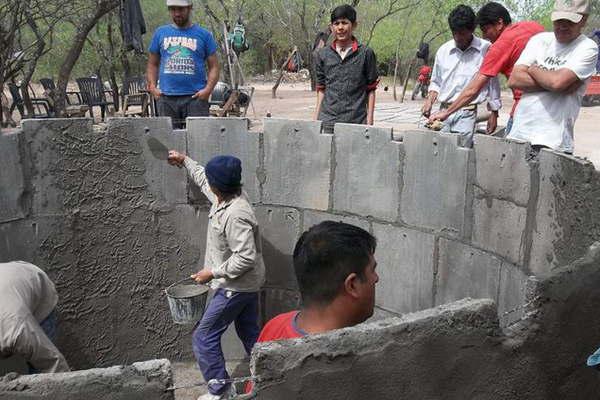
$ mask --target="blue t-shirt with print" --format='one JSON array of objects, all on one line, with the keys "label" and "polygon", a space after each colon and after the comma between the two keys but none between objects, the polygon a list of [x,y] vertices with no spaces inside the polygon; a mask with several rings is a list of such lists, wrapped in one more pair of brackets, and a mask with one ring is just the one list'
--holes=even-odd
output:
[{"label": "blue t-shirt with print", "polygon": [[160,55],[159,84],[161,92],[167,95],[191,95],[204,88],[207,82],[205,62],[208,57],[217,51],[217,43],[210,32],[195,24],[187,28],[178,28],[173,25],[167,25],[159,27],[154,34],[148,51]]}]

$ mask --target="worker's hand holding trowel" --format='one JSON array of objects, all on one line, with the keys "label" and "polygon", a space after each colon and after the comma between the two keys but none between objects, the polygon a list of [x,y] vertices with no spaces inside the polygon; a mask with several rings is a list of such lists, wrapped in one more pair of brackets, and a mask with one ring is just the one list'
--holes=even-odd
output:
[{"label": "worker's hand holding trowel", "polygon": [[185,159],[185,155],[174,150],[169,150],[167,160],[170,165],[176,166],[180,168],[182,167]]}]

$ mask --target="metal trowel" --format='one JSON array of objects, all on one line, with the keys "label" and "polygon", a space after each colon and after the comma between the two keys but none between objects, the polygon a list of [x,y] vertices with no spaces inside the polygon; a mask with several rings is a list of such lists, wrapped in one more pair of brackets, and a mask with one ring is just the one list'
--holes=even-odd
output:
[{"label": "metal trowel", "polygon": [[157,139],[153,137],[148,137],[146,141],[149,148],[152,154],[156,159],[163,160],[167,160],[169,153],[169,149],[161,142]]}]

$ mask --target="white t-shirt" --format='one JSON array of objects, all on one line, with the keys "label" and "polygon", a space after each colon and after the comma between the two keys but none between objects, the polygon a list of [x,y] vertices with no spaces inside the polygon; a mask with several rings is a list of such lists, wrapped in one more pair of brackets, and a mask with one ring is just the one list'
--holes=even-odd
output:
[{"label": "white t-shirt", "polygon": [[598,47],[594,41],[582,35],[568,44],[562,44],[556,41],[554,33],[550,32],[543,32],[532,37],[529,41],[515,65],[525,65],[529,66],[536,64],[547,70],[555,70],[566,68],[574,72],[579,79],[584,82],[577,91],[569,94],[565,93],[545,91],[524,93],[518,105],[514,115],[514,123],[508,137],[528,141],[533,145],[543,145],[559,151],[573,153],[573,129],[590,76],[595,73],[595,66],[598,54]]},{"label": "white t-shirt", "polygon": [[336,51],[340,56],[343,61],[349,53],[352,46],[350,45],[344,48],[339,46],[336,43]]}]

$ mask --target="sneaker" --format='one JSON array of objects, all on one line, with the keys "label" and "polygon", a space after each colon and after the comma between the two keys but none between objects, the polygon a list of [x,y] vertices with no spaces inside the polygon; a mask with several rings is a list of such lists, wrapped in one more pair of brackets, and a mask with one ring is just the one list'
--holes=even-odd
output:
[{"label": "sneaker", "polygon": [[199,396],[197,400],[220,400],[224,398],[220,395],[214,395],[210,393],[207,393],[200,396]]},{"label": "sneaker", "polygon": [[225,392],[220,395],[216,395],[209,393],[200,396],[197,400],[229,400],[233,399],[237,396],[237,392],[234,384],[231,384],[229,388]]}]

